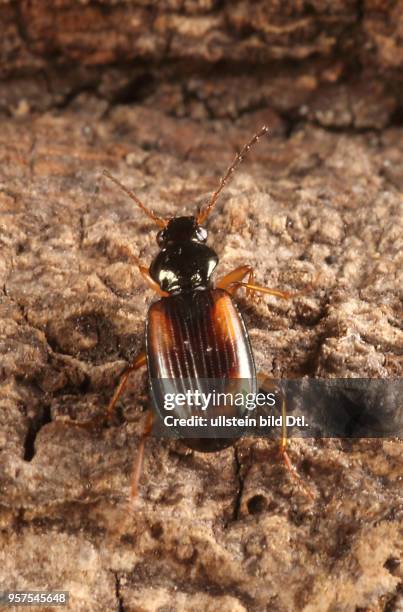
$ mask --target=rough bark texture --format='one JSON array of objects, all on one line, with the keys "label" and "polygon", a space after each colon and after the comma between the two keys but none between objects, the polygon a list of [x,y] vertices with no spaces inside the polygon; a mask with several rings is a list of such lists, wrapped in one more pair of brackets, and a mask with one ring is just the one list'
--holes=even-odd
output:
[{"label": "rough bark texture", "polygon": [[276,444],[263,440],[241,440],[232,448],[210,455],[187,451],[178,443],[149,439],[140,495],[135,510],[127,508],[130,475],[147,404],[146,373],[134,374],[114,424],[98,433],[64,426],[61,416],[85,419],[105,408],[122,370],[142,346],[146,309],[153,297],[133,265],[133,255],[148,264],[157,251],[154,225],[122,194],[99,178],[105,166],[163,216],[194,211],[210,194],[234,153],[263,122],[271,125],[272,137],[261,142],[227,187],[209,224],[209,238],[220,256],[219,276],[244,262],[254,265],[260,283],[293,291],[313,282],[313,291],[288,303],[265,297],[252,304],[240,295],[239,303],[248,325],[258,368],[275,377],[309,376],[394,378],[401,375],[401,332],[403,137],[402,119],[403,13],[402,2],[295,2],[291,3],[190,1],[11,2],[0,2],[1,25],[0,138],[0,354],[0,588],[69,589],[72,610],[179,611],[399,610],[403,606],[401,584],[402,455],[400,440],[294,440],[289,451],[295,466],[316,496],[312,503],[278,460]]}]

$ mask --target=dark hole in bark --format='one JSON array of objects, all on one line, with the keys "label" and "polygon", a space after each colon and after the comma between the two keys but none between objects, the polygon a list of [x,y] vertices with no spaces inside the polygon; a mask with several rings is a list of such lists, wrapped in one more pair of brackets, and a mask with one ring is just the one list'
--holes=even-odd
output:
[{"label": "dark hole in bark", "polygon": [[158,539],[162,536],[163,532],[163,528],[161,524],[159,523],[154,523],[156,524],[152,525],[150,530],[151,532],[151,534],[154,539]]},{"label": "dark hole in bark", "polygon": [[254,496],[248,500],[247,504],[248,512],[251,514],[257,514],[262,512],[266,509],[267,505],[267,501],[265,497],[262,495],[256,495]]},{"label": "dark hole in bark", "polygon": [[384,567],[394,576],[395,572],[400,565],[400,559],[395,557],[389,557],[384,564]]},{"label": "dark hole in bark", "polygon": [[30,462],[35,455],[35,444],[36,438],[41,428],[47,424],[51,422],[51,413],[50,406],[44,406],[42,410],[42,414],[40,418],[36,419],[32,419],[29,424],[28,431],[24,443],[24,460]]}]

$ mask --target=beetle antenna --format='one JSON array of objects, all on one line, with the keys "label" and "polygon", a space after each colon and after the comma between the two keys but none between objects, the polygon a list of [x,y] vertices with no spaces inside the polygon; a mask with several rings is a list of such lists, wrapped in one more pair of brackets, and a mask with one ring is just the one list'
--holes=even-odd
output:
[{"label": "beetle antenna", "polygon": [[113,176],[106,170],[103,170],[103,175],[109,179],[122,189],[145,213],[149,217],[160,227],[163,228],[167,226],[167,221],[157,216],[152,210],[147,208],[135,194],[121,183]]},{"label": "beetle antenna", "polygon": [[244,145],[240,152],[236,155],[232,163],[227,170],[226,174],[221,178],[218,189],[213,193],[209,202],[205,208],[200,210],[197,217],[197,223],[202,225],[213,209],[220,193],[225,186],[235,170],[242,161],[252,146],[256,144],[260,138],[268,132],[268,126],[263,126],[253,137],[248,143]]}]

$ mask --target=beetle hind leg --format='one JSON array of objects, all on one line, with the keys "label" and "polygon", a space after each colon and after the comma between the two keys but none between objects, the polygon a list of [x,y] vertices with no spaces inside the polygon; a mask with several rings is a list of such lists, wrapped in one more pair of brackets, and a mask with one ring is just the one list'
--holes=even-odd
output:
[{"label": "beetle hind leg", "polygon": [[132,363],[126,370],[123,374],[117,387],[109,403],[104,416],[105,420],[109,421],[112,417],[116,407],[118,401],[126,386],[129,377],[133,372],[147,364],[146,363],[146,355],[144,351],[140,352]]},{"label": "beetle hind leg", "polygon": [[292,463],[287,451],[288,442],[286,422],[286,403],[284,398],[282,398],[282,405],[281,409],[282,415],[282,431],[281,438],[279,446],[279,452],[280,456],[283,460],[286,468],[294,480],[307,496],[313,501],[315,501],[315,497],[311,490],[305,483],[302,477],[295,467]]},{"label": "beetle hind leg", "polygon": [[59,422],[64,425],[90,429],[93,428],[98,428],[111,420],[115,411],[117,403],[127,384],[128,378],[132,373],[146,364],[146,355],[143,350],[126,369],[122,375],[113,395],[105,411],[102,413],[92,418],[85,421],[78,421],[68,418],[59,419]]},{"label": "beetle hind leg", "polygon": [[[283,461],[288,472],[293,479],[307,496],[313,501],[315,501],[315,497],[310,488],[305,483],[303,478],[299,473],[293,464],[287,452],[288,442],[286,419],[287,415],[285,398],[282,394],[281,401],[281,436],[279,444],[279,455]],[[279,390],[275,382],[262,373],[258,373],[257,376],[259,387],[267,391]]]},{"label": "beetle hind leg", "polygon": [[143,468],[145,445],[147,439],[151,434],[153,423],[153,415],[151,410],[148,410],[146,416],[143,432],[141,436],[137,454],[133,464],[131,480],[130,499],[130,503],[132,506],[138,495],[139,484],[141,477]]}]

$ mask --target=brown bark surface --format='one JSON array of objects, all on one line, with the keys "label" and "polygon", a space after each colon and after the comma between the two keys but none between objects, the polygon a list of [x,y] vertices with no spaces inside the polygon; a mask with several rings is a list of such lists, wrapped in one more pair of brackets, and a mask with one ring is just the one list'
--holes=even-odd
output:
[{"label": "brown bark surface", "polygon": [[402,603],[401,579],[402,457],[400,440],[292,440],[290,458],[316,497],[310,501],[279,460],[275,442],[248,438],[221,452],[207,455],[185,450],[179,443],[149,439],[141,490],[134,511],[127,506],[131,470],[147,405],[146,372],[134,373],[114,423],[98,433],[64,426],[62,416],[85,420],[105,408],[125,366],[143,346],[145,315],[153,297],[132,262],[135,255],[148,265],[157,251],[154,226],[124,195],[100,177],[106,167],[161,215],[190,214],[209,197],[236,150],[265,122],[271,126],[271,136],[261,141],[226,189],[208,225],[210,242],[220,255],[219,276],[246,262],[254,266],[259,283],[295,292],[313,282],[312,291],[289,302],[263,297],[252,303],[240,294],[238,302],[247,322],[258,368],[273,377],[299,376],[393,378],[401,376],[402,195],[403,179],[402,76],[402,3],[382,2],[294,2],[285,9],[275,2],[72,2],[1,2],[0,121],[0,588],[63,589],[71,591],[70,610],[181,611],[398,610]]}]

